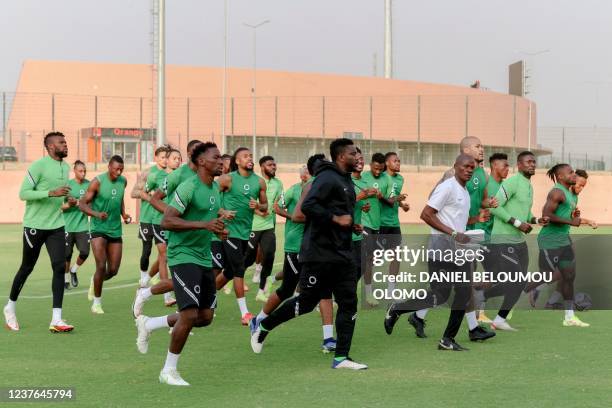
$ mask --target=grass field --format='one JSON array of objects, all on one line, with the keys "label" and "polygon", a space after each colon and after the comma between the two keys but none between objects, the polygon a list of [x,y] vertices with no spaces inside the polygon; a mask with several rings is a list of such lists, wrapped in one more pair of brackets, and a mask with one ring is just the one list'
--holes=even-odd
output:
[{"label": "grass field", "polygon": [[[393,336],[386,336],[382,326],[383,310],[360,310],[352,350],[353,357],[371,367],[362,373],[330,370],[331,356],[320,353],[321,332],[319,315],[313,314],[301,317],[276,330],[268,337],[263,353],[255,356],[250,349],[248,329],[240,326],[238,309],[234,296],[219,295],[220,303],[214,323],[191,336],[179,362],[179,370],[192,387],[178,389],[159,385],[157,377],[165,358],[169,337],[163,329],[152,334],[148,355],[140,355],[135,348],[135,329],[130,309],[137,281],[140,246],[134,225],[125,228],[123,265],[118,276],[106,284],[103,300],[105,315],[95,316],[90,313],[86,295],[87,283],[94,269],[90,259],[80,271],[81,287],[66,293],[63,315],[77,328],[68,335],[52,335],[47,330],[51,310],[49,261],[44,253],[27,283],[16,307],[22,331],[15,333],[3,331],[0,337],[0,387],[53,386],[76,388],[76,406],[132,406],[283,407],[321,406],[326,407],[393,407],[397,406],[440,407],[488,406],[503,407],[602,407],[612,406],[612,354],[608,348],[612,334],[612,312],[590,311],[581,316],[593,326],[586,329],[561,327],[562,313],[551,311],[515,311],[512,324],[521,330],[516,333],[501,333],[490,342],[470,345],[464,324],[457,340],[472,349],[468,353],[437,352],[436,345],[448,311],[433,311],[428,317],[428,339],[417,339],[405,321],[399,322]],[[5,297],[21,257],[21,226],[0,226],[0,244],[4,266],[0,278],[0,293]],[[146,315],[167,314],[170,310],[163,307],[159,296],[145,306]],[[255,313],[260,309],[253,290],[248,294],[250,310]]]}]

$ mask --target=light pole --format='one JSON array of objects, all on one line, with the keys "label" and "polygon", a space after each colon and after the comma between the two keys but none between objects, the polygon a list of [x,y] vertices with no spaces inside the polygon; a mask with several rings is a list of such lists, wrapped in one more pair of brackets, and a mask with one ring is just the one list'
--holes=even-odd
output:
[{"label": "light pole", "polygon": [[264,20],[259,23],[252,25],[254,24],[243,23],[243,25],[252,29],[253,31],[253,81],[252,86],[253,108],[253,125],[252,148],[252,153],[255,158],[257,154],[256,150],[257,146],[256,141],[256,67],[257,69],[256,60],[256,50],[257,38],[256,33],[258,28],[270,22],[270,20]]},{"label": "light pole", "polygon": [[222,120],[221,143],[221,150],[224,154],[226,151],[226,108],[227,86],[227,79],[228,57],[228,0],[224,0],[224,64],[222,82]]}]

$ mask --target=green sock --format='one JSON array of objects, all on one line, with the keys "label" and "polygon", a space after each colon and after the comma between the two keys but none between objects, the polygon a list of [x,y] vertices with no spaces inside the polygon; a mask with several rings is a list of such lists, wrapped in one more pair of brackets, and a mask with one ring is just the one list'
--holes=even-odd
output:
[{"label": "green sock", "polygon": [[339,357],[334,357],[334,360],[339,363],[345,360],[348,357],[342,356],[337,356]]}]

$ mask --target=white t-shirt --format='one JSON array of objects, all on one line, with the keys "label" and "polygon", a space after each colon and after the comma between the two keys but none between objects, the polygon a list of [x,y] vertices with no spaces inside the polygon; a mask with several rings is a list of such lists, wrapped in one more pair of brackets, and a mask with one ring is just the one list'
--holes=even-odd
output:
[{"label": "white t-shirt", "polygon": [[[465,232],[469,216],[470,202],[470,198],[467,189],[459,184],[455,177],[451,177],[438,185],[434,190],[429,199],[427,205],[437,210],[437,216],[442,223],[452,229],[458,232]],[[432,227],[431,234],[444,234]]]}]

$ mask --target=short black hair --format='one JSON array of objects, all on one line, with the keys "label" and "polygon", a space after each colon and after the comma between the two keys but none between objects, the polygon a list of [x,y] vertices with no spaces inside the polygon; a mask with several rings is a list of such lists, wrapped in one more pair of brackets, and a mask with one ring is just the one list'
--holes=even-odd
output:
[{"label": "short black hair", "polygon": [[582,169],[576,169],[575,172],[576,175],[583,178],[588,179],[588,174],[586,170]]},{"label": "short black hair", "polygon": [[491,165],[494,161],[501,160],[507,160],[508,158],[507,154],[505,153],[498,153],[500,152],[492,154],[489,158],[489,162]]},{"label": "short black hair", "polygon": [[386,161],[393,156],[397,156],[399,155],[395,152],[391,151],[389,152],[387,152],[384,156],[385,161]]},{"label": "short black hair", "polygon": [[192,163],[197,164],[197,160],[200,155],[206,153],[206,151],[212,148],[217,148],[217,144],[210,142],[205,142],[197,145],[193,150],[190,159]]},{"label": "short black hair", "polygon": [[351,139],[343,138],[338,138],[330,143],[330,154],[332,161],[336,160],[340,154],[342,154],[347,146],[354,145],[354,143]]},{"label": "short black hair", "polygon": [[530,151],[523,151],[519,153],[517,157],[517,163],[519,160],[520,162],[522,158],[526,156],[534,156],[535,158],[535,154]]},{"label": "short black hair", "polygon": [[48,140],[51,138],[56,137],[65,137],[65,135],[61,132],[55,131],[53,132],[47,133],[44,137],[44,146],[47,147]]},{"label": "short black hair", "polygon": [[231,161],[232,156],[226,153],[222,155],[221,158],[223,160],[230,159]]},{"label": "short black hair", "polygon": [[194,147],[192,146],[202,143],[200,140],[195,139],[190,141],[189,141],[186,148],[187,150],[188,151]]},{"label": "short black hair", "polygon": [[179,150],[175,148],[170,148],[168,152],[168,154],[174,153],[174,152],[178,153],[181,158],[182,158],[182,154],[181,154],[180,150]]},{"label": "short black hair", "polygon": [[374,153],[372,156],[371,162],[374,163],[385,164],[385,155],[381,154],[383,153],[376,152],[378,153]]},{"label": "short black hair", "polygon": [[356,149],[357,153],[361,154],[362,152],[360,148],[358,147],[356,147]]},{"label": "short black hair", "polygon": [[109,163],[109,164],[113,164],[111,163],[116,162],[120,164],[124,164],[124,162],[123,158],[119,155],[114,155],[110,158]]},{"label": "short black hair", "polygon": [[274,161],[274,159],[271,155],[267,155],[262,157],[259,159],[259,165],[261,166],[267,161]]},{"label": "short black hair", "polygon": [[316,169],[315,166],[317,161],[321,161],[325,160],[325,155],[321,153],[310,156],[307,161],[307,169],[310,175],[314,175]]},{"label": "short black hair", "polygon": [[166,153],[166,155],[169,151],[169,147],[166,145],[162,145],[155,149],[154,155],[157,156],[161,153]]},{"label": "short black hair", "polygon": [[74,163],[73,166],[73,168],[75,168],[80,165],[84,166],[85,168],[85,163],[82,161],[77,159]]},{"label": "short black hair", "polygon": [[556,182],[558,178],[558,172],[563,168],[570,167],[570,165],[566,163],[558,163],[553,166],[547,171],[547,175],[552,181]]},{"label": "short black hair", "polygon": [[230,165],[230,171],[236,171],[238,170],[238,166],[236,162],[236,160],[237,154],[238,154],[243,151],[249,151],[250,149],[246,147],[242,146],[244,147],[238,147],[234,152],[231,158]]}]

